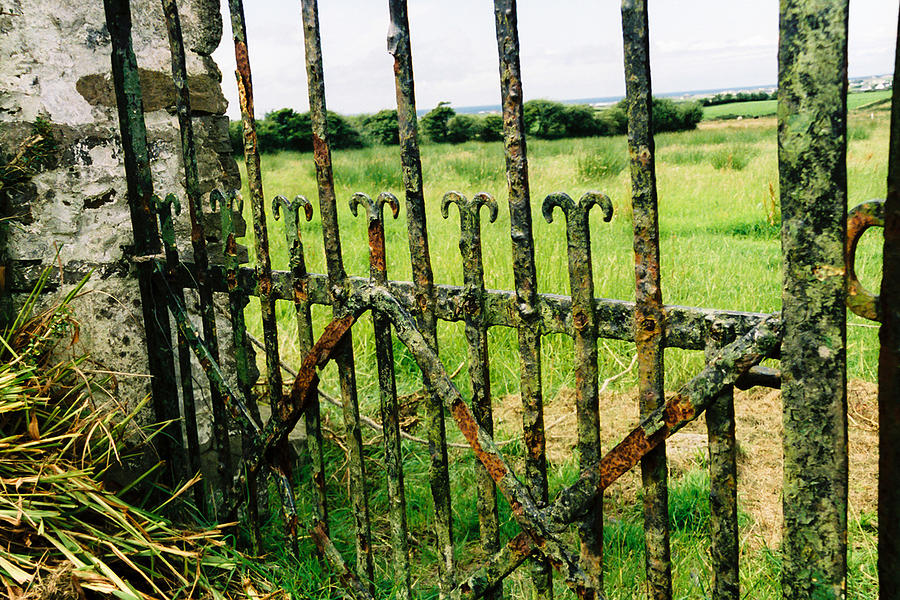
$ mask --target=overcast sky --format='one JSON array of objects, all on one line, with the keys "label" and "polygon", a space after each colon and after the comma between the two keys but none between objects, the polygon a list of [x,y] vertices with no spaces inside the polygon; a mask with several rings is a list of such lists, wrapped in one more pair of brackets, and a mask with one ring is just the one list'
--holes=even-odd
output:
[{"label": "overcast sky", "polygon": [[[649,3],[653,92],[671,92],[775,84],[777,76],[778,0],[653,0]],[[616,0],[518,0],[518,10],[524,98],[571,99],[622,95],[624,88],[620,2]],[[431,108],[444,99],[456,106],[499,104],[499,70],[491,2],[487,0],[408,0],[418,109]],[[348,115],[395,107],[392,57],[387,53],[388,5],[387,0],[319,0],[327,108]],[[245,1],[249,48],[257,116],[284,106],[306,112],[308,105],[299,0]],[[851,77],[892,73],[899,0],[853,0],[850,15],[849,73]],[[229,20],[225,19],[223,42],[214,56],[223,72],[223,85],[232,118],[239,116]]]}]

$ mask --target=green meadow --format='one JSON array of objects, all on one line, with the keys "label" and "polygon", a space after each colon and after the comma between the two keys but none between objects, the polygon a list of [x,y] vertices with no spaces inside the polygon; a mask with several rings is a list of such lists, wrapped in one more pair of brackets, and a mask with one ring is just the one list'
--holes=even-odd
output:
[{"label": "green meadow", "polygon": [[[703,111],[704,119],[731,119],[739,117],[748,118],[775,115],[777,100],[761,100],[744,102],[723,104],[704,107]],[[885,101],[889,101],[891,94],[891,90],[879,90],[867,92],[854,93],[848,94],[848,110],[852,111]]]},{"label": "green meadow", "polygon": [[[773,118],[702,122],[698,130],[656,135],[663,293],[664,303],[770,313],[780,309],[781,268],[776,131]],[[614,207],[613,221],[604,224],[598,210],[591,218],[592,256],[596,296],[628,300],[634,297],[629,175],[625,137],[527,142],[539,292],[569,294],[564,220],[544,221],[540,209],[544,196],[562,190],[576,199],[589,189],[607,193]],[[421,148],[431,257],[437,283],[461,284],[463,275],[458,247],[460,222],[454,205],[446,221],[440,214],[440,197],[451,189],[468,196],[485,191],[495,197],[501,209],[496,223],[482,222],[486,286],[493,289],[513,289],[503,150],[501,143],[423,144]],[[676,598],[707,597],[710,577],[706,459],[699,453],[691,467],[672,476],[671,507]],[[333,153],[344,262],[350,275],[368,274],[365,218],[352,216],[348,204],[353,193],[391,191],[403,200],[398,147],[377,146]],[[875,109],[852,113],[849,125],[848,206],[885,195],[888,137],[887,112]],[[643,561],[640,501],[610,508],[606,528],[606,586],[610,598],[642,598]],[[416,587],[422,597],[436,597],[435,556],[431,541],[427,451],[420,444],[404,441],[406,485]],[[316,206],[313,222],[301,224],[309,271],[326,272],[312,155],[286,152],[261,157],[267,205],[276,194],[307,196]],[[463,572],[480,559],[474,492],[470,489],[475,461],[470,452],[451,449],[457,555]],[[377,563],[376,586],[387,595],[392,585],[381,435],[364,429]],[[352,517],[347,499],[345,455],[337,440],[342,430],[340,411],[326,405],[324,420],[327,427],[333,533],[337,544],[352,562]],[[750,543],[746,534],[758,526],[742,511],[742,584],[746,597],[780,597],[778,549]],[[270,568],[296,597],[338,597],[339,580],[313,558],[298,560],[284,555]],[[856,598],[876,598],[872,514],[866,513],[851,521],[851,595]],[[493,327],[489,335],[492,385],[495,402],[518,391],[519,367],[514,330]],[[564,335],[552,335],[543,340],[543,390],[548,400],[574,385],[573,343]],[[370,319],[364,318],[353,330],[361,411],[378,420],[378,393]],[[852,314],[848,321],[848,378],[874,381],[877,368],[877,328]],[[637,369],[627,369],[634,352],[632,344],[601,339],[599,355],[600,380],[625,372],[608,389],[624,393],[636,386]],[[466,348],[462,324],[439,324],[440,357],[465,397],[470,391],[465,365]],[[399,219],[386,223],[388,277],[401,281],[411,279],[405,212],[402,207]],[[668,349],[665,356],[666,387],[674,390],[702,368],[703,353]],[[858,254],[857,273],[870,290],[880,286],[880,231],[864,235]],[[394,355],[399,394],[411,395],[421,387],[416,365],[403,347],[395,342]],[[295,366],[301,361],[294,339],[293,306],[279,303],[279,338],[283,359]],[[287,269],[288,262],[282,227],[269,213],[268,223],[273,269]],[[551,495],[578,476],[576,457],[551,463]],[[510,598],[523,598],[529,585],[527,569],[520,569],[505,585]],[[504,540],[518,532],[505,501],[500,500]],[[281,555],[278,517],[268,525],[273,558]],[[251,304],[246,317],[252,334],[262,339],[257,304]],[[311,493],[305,483],[300,493],[301,518],[312,518]],[[329,320],[330,308],[313,308],[317,334]],[[330,366],[323,377],[323,390],[337,394],[336,374]],[[520,442],[503,447],[515,465],[524,452]],[[704,109],[756,111],[751,102]],[[451,441],[462,441],[452,423],[447,425]],[[637,421],[635,413],[603,416]],[[556,589],[565,598],[568,593],[557,578]],[[880,99],[867,95],[864,105]]]}]

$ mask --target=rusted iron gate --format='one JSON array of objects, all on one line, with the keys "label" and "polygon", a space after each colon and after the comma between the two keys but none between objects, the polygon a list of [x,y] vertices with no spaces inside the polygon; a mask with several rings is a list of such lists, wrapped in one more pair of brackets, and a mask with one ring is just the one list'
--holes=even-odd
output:
[{"label": "rusted iron gate", "polygon": [[[374,594],[371,537],[351,335],[352,326],[366,311],[373,314],[385,449],[394,571],[400,596],[412,597],[397,403],[391,354],[392,334],[407,347],[421,369],[427,394],[430,468],[441,595],[452,597],[500,596],[502,580],[529,558],[537,596],[552,597],[552,569],[582,598],[602,597],[602,493],[619,475],[642,464],[648,595],[659,599],[672,597],[667,504],[665,438],[705,410],[709,430],[714,598],[739,598],[733,385],[783,386],[785,453],[783,587],[786,598],[840,598],[846,594],[847,446],[845,364],[845,302],[857,313],[883,322],[881,369],[880,577],[883,597],[895,597],[900,589],[898,478],[900,317],[897,306],[884,301],[897,293],[900,244],[897,151],[900,128],[900,100],[893,98],[888,201],[868,203],[846,215],[847,0],[781,2],[778,133],[784,263],[783,312],[770,315],[663,305],[661,293],[646,0],[623,0],[622,8],[631,166],[636,288],[636,302],[594,298],[587,214],[595,204],[610,218],[612,205],[602,193],[590,192],[577,201],[560,192],[543,199],[543,216],[549,221],[558,207],[566,219],[571,297],[539,294],[536,281],[515,0],[495,0],[515,291],[485,291],[481,259],[480,210],[494,220],[499,207],[488,195],[445,194],[441,210],[459,207],[464,286],[435,285],[430,264],[406,0],[390,0],[389,50],[394,57],[403,177],[413,282],[390,281],[386,271],[383,219],[385,205],[397,216],[400,201],[390,194],[352,196],[352,211],[363,209],[369,225],[370,277],[349,277],[343,265],[330,153],[325,125],[325,98],[316,0],[301,0],[318,191],[328,274],[307,273],[297,222],[301,211],[310,220],[313,206],[303,197],[273,199],[276,217],[281,213],[290,247],[290,272],[271,270],[242,0],[229,0],[257,260],[254,270],[238,266],[233,213],[242,206],[236,190],[213,191],[207,200],[221,211],[225,263],[207,264],[183,44],[175,0],[162,0],[168,29],[185,168],[186,197],[192,225],[193,264],[180,263],[171,222],[175,196],[154,196],[127,0],[104,0],[113,46],[112,57],[157,418],[186,420],[186,441],[176,423],[167,429],[165,456],[187,456],[189,461],[172,461],[172,483],[197,470],[198,445],[190,373],[190,352],[198,358],[209,378],[220,474],[233,482],[221,500],[219,515],[233,516],[243,503],[252,530],[259,473],[267,470],[278,482],[288,531],[295,541],[298,530],[291,466],[283,447],[288,433],[305,418],[318,508],[315,524],[303,524],[357,597]],[[541,386],[540,336],[562,332],[574,337],[580,476],[551,503],[548,498]],[[355,556],[348,562],[330,542],[316,372],[330,360],[337,362],[350,458],[350,489],[355,519]],[[516,476],[493,440],[486,332],[496,325],[518,329],[526,458],[524,475]],[[599,445],[597,338],[634,341],[638,353],[641,424],[604,456]],[[454,563],[445,419],[449,415],[478,456],[479,523],[483,546],[492,556],[471,573],[460,573]],[[436,321],[464,321],[474,397],[467,403],[451,382],[437,355]],[[253,380],[243,309],[251,295],[260,297],[271,420],[263,424],[251,393]],[[855,244],[866,227],[887,223],[882,301],[860,288],[853,271]],[[273,303],[293,300],[303,360],[289,394],[283,394]],[[707,366],[666,403],[663,395],[663,347],[706,351]],[[232,389],[220,369],[212,299],[217,292],[228,295],[238,386]],[[500,540],[495,491],[505,495],[522,532],[511,540]],[[334,318],[314,344],[310,304],[331,305]],[[198,288],[203,332],[195,331],[186,313],[183,288]],[[235,466],[228,451],[229,421],[235,420],[243,433],[243,459]],[[577,523],[581,544],[577,550],[566,547],[560,534]],[[766,356],[781,358],[781,372],[757,366]],[[183,414],[179,408],[175,364],[181,371]],[[173,350],[170,314],[176,326],[177,352]]]}]

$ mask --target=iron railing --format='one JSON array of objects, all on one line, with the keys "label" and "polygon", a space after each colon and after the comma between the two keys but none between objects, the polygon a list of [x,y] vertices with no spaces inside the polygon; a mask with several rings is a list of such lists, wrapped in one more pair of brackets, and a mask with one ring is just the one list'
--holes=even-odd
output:
[{"label": "iron railing", "polygon": [[[500,597],[503,579],[529,558],[537,597],[551,598],[553,569],[581,598],[603,597],[603,489],[640,462],[642,472],[648,591],[650,598],[672,598],[665,438],[706,410],[709,437],[713,598],[739,599],[733,385],[781,385],[779,372],[757,366],[765,357],[780,357],[784,375],[785,497],[783,584],[785,598],[838,598],[846,595],[847,483],[845,300],[857,313],[882,320],[880,532],[879,571],[884,598],[900,588],[897,524],[897,367],[900,314],[888,300],[898,292],[897,191],[898,99],[893,103],[888,200],[853,212],[847,234],[846,181],[847,1],[786,0],[781,4],[778,132],[784,261],[783,312],[772,315],[665,305],[662,300],[646,0],[622,1],[635,257],[636,302],[594,298],[588,211],[597,204],[608,221],[613,209],[605,195],[592,191],[576,201],[560,192],[543,201],[543,216],[551,222],[557,207],[565,217],[571,297],[539,293],[537,286],[515,0],[494,0],[515,290],[485,290],[481,252],[480,209],[493,221],[499,208],[491,196],[446,193],[440,206],[446,219],[451,203],[459,208],[464,286],[436,285],[430,262],[406,1],[390,0],[389,50],[393,54],[412,283],[389,280],[384,239],[384,206],[397,218],[400,200],[390,194],[353,196],[353,213],[363,208],[368,224],[369,278],[349,276],[344,268],[326,116],[317,0],[301,0],[316,176],[328,274],[307,273],[298,223],[301,208],[310,220],[313,206],[302,196],[273,199],[274,214],[284,221],[291,270],[272,271],[242,0],[229,0],[243,127],[244,152],[256,248],[254,269],[239,266],[233,215],[243,205],[235,190],[215,190],[208,199],[221,213],[225,253],[223,265],[208,265],[181,30],[175,0],[162,0],[171,49],[194,258],[190,265],[179,261],[170,212],[178,200],[153,196],[128,0],[105,0],[145,323],[156,416],[162,420],[185,418],[187,443],[176,424],[167,429],[165,455],[189,459],[170,462],[172,483],[197,470],[198,445],[189,353],[193,351],[209,377],[219,475],[233,484],[217,502],[220,515],[233,516],[242,504],[250,530],[258,526],[256,494],[261,470],[271,472],[279,486],[288,534],[296,543],[299,527],[294,501],[296,483],[285,439],[301,417],[305,419],[316,505],[315,522],[303,525],[358,598],[374,595],[372,540],[351,331],[364,312],[372,312],[381,409],[393,568],[400,597],[413,597],[396,386],[391,353],[393,335],[406,346],[421,370],[428,400],[427,431],[440,592],[446,597]],[[580,476],[549,502],[541,380],[541,338],[560,332],[573,337]],[[337,364],[347,438],[355,554],[345,560],[330,539],[317,371],[332,359]],[[602,337],[634,342],[638,355],[641,423],[613,449],[602,455],[599,437],[597,343]],[[524,474],[516,475],[493,439],[487,330],[501,325],[518,331],[525,454]],[[482,545],[491,557],[469,574],[455,565],[445,418],[451,417],[477,456],[478,519]],[[883,294],[880,300],[860,289],[852,269],[856,241],[867,226],[887,224]],[[437,320],[464,322],[473,395],[465,401],[438,360]],[[276,300],[294,302],[299,347],[305,356],[288,395],[283,394],[275,312]],[[257,374],[249,349],[243,310],[252,295],[260,299],[270,420],[264,424],[251,392]],[[663,348],[706,351],[707,366],[669,401],[664,400]],[[219,368],[213,294],[228,295],[238,389],[232,389]],[[506,497],[522,533],[504,542],[499,534],[497,491]],[[194,329],[185,310],[184,288],[198,288],[203,335]],[[310,306],[330,305],[334,318],[314,343]],[[169,315],[176,325],[184,412],[179,412]],[[235,421],[242,431],[243,457],[232,465],[228,426]],[[581,550],[568,549],[561,532],[576,523]]]}]

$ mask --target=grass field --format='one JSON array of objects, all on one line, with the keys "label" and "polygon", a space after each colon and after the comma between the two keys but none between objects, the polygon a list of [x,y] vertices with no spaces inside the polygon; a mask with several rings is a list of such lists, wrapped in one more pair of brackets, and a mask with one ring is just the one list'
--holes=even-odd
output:
[{"label": "grass field", "polygon": [[[705,122],[695,131],[657,135],[663,299],[666,303],[764,312],[779,310],[781,270],[775,119]],[[589,189],[608,193],[616,211],[611,223],[602,223],[599,213],[591,217],[592,255],[596,295],[609,298],[634,299],[629,179],[624,137],[530,142],[528,148],[539,291],[569,294],[564,223],[546,223],[540,215],[541,200],[550,192],[565,191],[576,198]],[[454,188],[468,196],[485,190],[501,205],[498,223],[482,223],[486,283],[489,288],[512,289],[512,275],[503,151],[500,143],[471,142],[459,145],[427,145],[422,148],[430,246],[436,281],[459,285],[463,278],[458,248],[459,221],[454,207],[447,221],[440,217],[441,194]],[[707,479],[702,451],[689,457],[672,476],[673,557],[677,598],[706,597],[704,586],[709,579]],[[373,196],[388,189],[402,198],[397,147],[335,152],[334,161],[344,257],[348,273],[368,274],[365,222],[352,216],[346,203],[356,190]],[[633,491],[609,493],[606,534],[606,586],[610,598],[640,598],[643,565],[641,520]],[[848,179],[849,205],[884,196],[888,132],[886,112],[853,113],[849,125]],[[407,499],[418,588],[424,598],[436,596],[426,449],[405,441]],[[742,579],[746,597],[778,597],[778,548],[760,538],[760,523],[742,506]],[[469,488],[475,461],[469,451],[451,451],[457,555],[463,570],[480,559],[474,495]],[[311,154],[286,153],[263,156],[265,196],[303,194],[315,202],[317,193]],[[373,475],[371,498],[380,590],[391,590],[381,440],[366,429],[367,467]],[[875,599],[872,507],[858,507],[851,523],[851,596]],[[514,331],[495,327],[489,332],[492,386],[498,410],[517,401],[519,370]],[[543,384],[548,406],[560,401],[574,384],[572,341],[561,334],[543,339]],[[286,586],[300,597],[336,597],[336,579],[312,557],[298,564],[284,556],[275,568]],[[877,365],[877,330],[868,322],[851,315],[848,330],[848,377],[874,381]],[[362,412],[378,418],[377,382],[370,320],[364,319],[353,330]],[[346,473],[343,466],[332,472],[328,492],[333,495],[332,531],[345,556],[352,557],[350,530],[353,520],[346,497]],[[411,279],[404,209],[398,220],[387,224],[387,256],[391,279]],[[702,353],[669,349],[666,353],[666,386],[672,390],[698,372],[703,362]],[[465,362],[466,348],[461,325],[442,323],[439,329],[441,357],[450,372]],[[881,235],[865,235],[859,250],[857,272],[870,289],[878,289]],[[606,340],[600,342],[600,380],[622,372],[633,356],[633,345]],[[636,421],[636,409],[602,402],[604,433],[606,448],[616,441],[611,432]],[[421,387],[416,367],[402,346],[394,344],[399,394],[411,395]],[[302,224],[309,271],[325,272],[317,206],[314,222]],[[298,364],[291,305],[279,305],[281,353],[290,364]],[[576,460],[569,447],[551,466],[551,495],[576,476]],[[273,268],[287,269],[287,258],[280,223],[269,218]],[[522,598],[528,586],[527,570],[521,570],[506,583],[511,598]],[[628,395],[636,384],[636,368],[609,386],[612,393]],[[339,410],[326,410],[325,422],[332,440],[342,432]],[[506,539],[518,530],[501,500],[502,531]],[[331,465],[346,465],[339,443],[328,443]],[[251,332],[261,338],[257,304],[247,312]],[[331,310],[319,306],[313,311],[318,333],[327,321]],[[522,457],[522,446],[514,442],[504,447],[514,464]],[[323,377],[323,387],[334,394],[337,383],[333,367]],[[466,396],[469,391],[465,368],[454,380]],[[300,509],[308,518],[313,508],[304,501]],[[500,428],[501,434],[515,437],[514,429]],[[451,440],[462,439],[450,424]],[[557,580],[560,597],[569,597]],[[269,534],[276,539],[277,518]]]},{"label": "grass field", "polygon": [[[732,103],[703,107],[703,115],[705,120],[716,119],[732,119],[737,117],[750,118],[775,115],[777,100],[762,100],[758,101]],[[848,94],[848,110],[855,110],[870,104],[884,100],[890,100],[891,90],[880,90],[867,92],[854,93]]]}]

